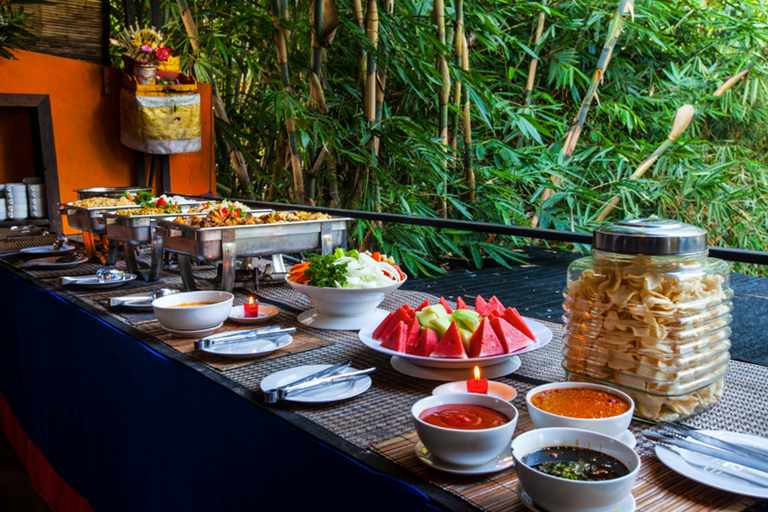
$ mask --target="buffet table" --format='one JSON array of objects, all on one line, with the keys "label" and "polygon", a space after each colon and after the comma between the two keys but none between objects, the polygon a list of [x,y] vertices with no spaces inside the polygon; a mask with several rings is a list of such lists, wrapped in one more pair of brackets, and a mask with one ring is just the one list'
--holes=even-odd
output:
[{"label": "buffet table", "polygon": [[[182,288],[181,276],[165,270],[157,283],[134,282],[113,290],[61,289],[59,275],[90,275],[100,266],[89,262],[69,270],[25,271],[12,259],[0,261],[0,299],[5,318],[0,346],[0,392],[4,398],[2,426],[16,448],[37,449],[59,477],[35,473],[40,467],[27,467],[35,485],[54,510],[247,510],[274,506],[282,510],[526,510],[517,494],[514,468],[491,475],[457,476],[426,467],[414,455],[415,436],[409,413],[411,405],[441,383],[407,376],[393,369],[387,356],[364,347],[355,332],[312,329],[297,322],[296,315],[312,307],[305,297],[282,283],[261,287],[257,295],[261,302],[279,307],[278,324],[298,327],[297,343],[258,360],[234,360],[195,351],[191,339],[178,338],[162,328],[151,313],[105,306],[106,298],[148,292],[165,287]],[[632,427],[644,465],[633,493],[640,511],[733,509],[762,509],[764,502],[701,485],[662,466],[640,432],[649,425],[634,421]],[[349,400],[324,404],[264,403],[258,382],[276,371],[307,364],[331,364],[351,358],[353,368],[377,367],[370,390]],[[768,403],[768,367],[733,361],[721,403],[690,421],[690,425],[768,436],[768,426],[762,404]],[[542,382],[562,380],[560,325],[544,321],[555,337],[547,346],[521,356],[522,367],[510,376],[495,378],[517,389],[518,432],[533,428],[525,410],[525,391]],[[387,297],[381,307],[388,310],[436,297],[420,292],[400,290]],[[215,267],[196,267],[198,286],[214,288]],[[235,305],[254,292],[235,284]],[[248,328],[226,321],[222,329]],[[21,460],[36,460],[28,452]]]}]

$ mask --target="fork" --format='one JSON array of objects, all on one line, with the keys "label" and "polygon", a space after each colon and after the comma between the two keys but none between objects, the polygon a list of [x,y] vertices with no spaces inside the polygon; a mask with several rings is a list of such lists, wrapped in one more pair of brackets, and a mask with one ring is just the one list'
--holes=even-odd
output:
[{"label": "fork", "polygon": [[768,452],[754,446],[748,447],[731,442],[726,441],[706,434],[693,427],[687,425],[660,420],[658,423],[668,434],[676,438],[685,440],[689,437],[701,442],[721,449],[753,458],[768,463]]}]

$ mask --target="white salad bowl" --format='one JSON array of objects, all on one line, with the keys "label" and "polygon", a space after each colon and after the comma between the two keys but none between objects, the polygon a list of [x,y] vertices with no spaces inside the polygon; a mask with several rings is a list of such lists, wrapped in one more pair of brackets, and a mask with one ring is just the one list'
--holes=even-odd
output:
[{"label": "white salad bowl", "polygon": [[[167,329],[182,331],[187,330],[191,331],[207,329],[218,325],[226,320],[231,312],[234,294],[221,291],[192,291],[179,293],[155,299],[152,303],[153,310],[160,324]],[[208,303],[208,301],[213,304],[182,306],[178,306],[182,304]]]},{"label": "white salad bowl", "polygon": [[330,317],[353,317],[366,316],[373,313],[386,296],[396,290],[404,283],[406,279],[383,286],[368,288],[333,288],[319,287],[295,283],[290,280],[285,279],[289,286],[307,296],[319,314]]},{"label": "white salad bowl", "polygon": [[[605,435],[584,430],[569,428],[546,428],[533,430],[519,435],[512,441],[512,452],[520,485],[533,502],[549,512],[580,512],[586,510],[593,512],[613,512],[617,505],[630,495],[640,470],[641,463],[639,457],[635,451],[620,441]],[[547,474],[533,468],[523,462],[528,454],[541,449],[551,447],[575,447],[591,449],[616,458],[628,468],[629,473],[618,478],[600,481],[571,480]]]},{"label": "white salad bowl", "polygon": [[[598,384],[579,382],[557,382],[538,386],[531,389],[526,395],[526,403],[530,418],[537,428],[564,427],[583,429],[615,437],[621,434],[627,430],[631,422],[634,410],[634,402],[630,396],[623,392],[611,387]],[[611,394],[625,401],[629,406],[628,411],[616,416],[601,418],[577,418],[559,415],[545,411],[535,406],[531,402],[532,397],[538,393],[544,391],[565,388],[584,388],[593,389]]]}]

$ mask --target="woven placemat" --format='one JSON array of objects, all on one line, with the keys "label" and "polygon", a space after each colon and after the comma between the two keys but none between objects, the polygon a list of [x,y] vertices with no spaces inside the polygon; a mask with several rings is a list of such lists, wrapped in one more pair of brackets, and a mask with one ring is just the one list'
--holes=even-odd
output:
[{"label": "woven placemat", "polygon": [[14,253],[26,248],[51,245],[57,240],[57,234],[37,235],[30,235],[20,236],[16,233],[6,229],[4,234],[0,233],[0,254],[7,254]]}]

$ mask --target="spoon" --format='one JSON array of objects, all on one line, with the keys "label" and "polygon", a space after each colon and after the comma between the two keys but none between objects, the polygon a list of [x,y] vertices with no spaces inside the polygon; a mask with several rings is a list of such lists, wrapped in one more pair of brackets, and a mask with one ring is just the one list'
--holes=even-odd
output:
[{"label": "spoon", "polygon": [[53,244],[53,247],[52,247],[54,251],[58,251],[62,249],[68,241],[67,237],[63,235],[59,235],[59,236]]},{"label": "spoon", "polygon": [[74,251],[64,255],[57,258],[53,263],[58,264],[68,263],[78,261],[85,253],[81,251]]}]

